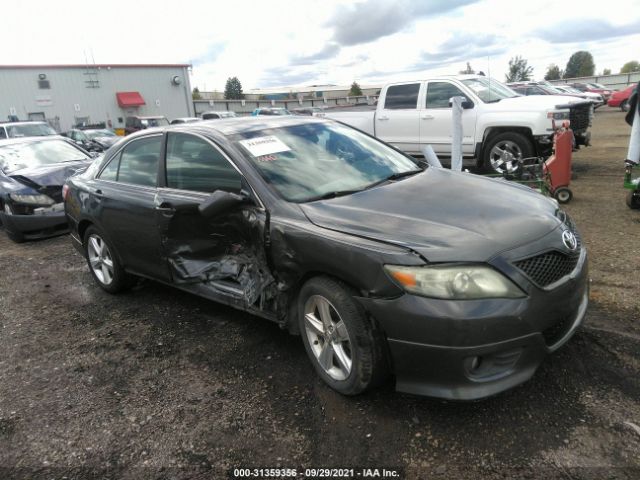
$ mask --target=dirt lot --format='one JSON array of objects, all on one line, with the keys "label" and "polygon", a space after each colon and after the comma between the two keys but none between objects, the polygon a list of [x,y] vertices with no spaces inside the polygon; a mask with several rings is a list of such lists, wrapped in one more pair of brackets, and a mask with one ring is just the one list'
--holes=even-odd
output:
[{"label": "dirt lot", "polygon": [[0,479],[59,479],[64,478],[187,479],[227,478],[232,467],[398,467],[406,478],[585,478],[638,479],[640,474],[640,214],[625,207],[621,182],[629,130],[620,111],[604,107],[596,113],[592,146],[575,154],[574,200],[567,208],[580,227],[591,256],[592,301],[586,324],[564,348],[547,359],[532,380],[516,389],[478,403],[450,403],[394,393],[391,386],[354,398],[344,398],[325,387],[314,374],[301,342],[267,321],[146,281],[128,293],[112,297],[96,287],[82,258],[73,249],[67,237],[15,246],[0,234]]}]

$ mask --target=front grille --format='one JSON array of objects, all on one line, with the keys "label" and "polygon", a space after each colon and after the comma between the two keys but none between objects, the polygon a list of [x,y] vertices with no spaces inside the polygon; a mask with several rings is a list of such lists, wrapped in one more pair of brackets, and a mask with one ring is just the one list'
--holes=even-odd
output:
[{"label": "front grille", "polygon": [[542,331],[542,334],[545,340],[546,346],[552,346],[558,342],[568,332],[572,325],[571,321],[571,317],[566,317],[561,318],[557,323]]},{"label": "front grille", "polygon": [[575,255],[569,255],[556,251],[551,251],[532,257],[515,262],[514,265],[522,271],[535,283],[541,287],[546,287],[554,283],[572,272],[576,267],[579,260],[579,249]]},{"label": "front grille", "polygon": [[585,130],[589,127],[590,123],[591,111],[591,103],[588,104],[571,106],[570,111],[570,125],[572,130],[577,132]]}]

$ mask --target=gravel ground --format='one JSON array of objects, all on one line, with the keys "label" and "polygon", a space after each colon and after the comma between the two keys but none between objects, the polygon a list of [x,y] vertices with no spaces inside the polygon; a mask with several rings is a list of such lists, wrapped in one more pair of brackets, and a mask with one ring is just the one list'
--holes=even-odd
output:
[{"label": "gravel ground", "polygon": [[478,403],[452,403],[394,393],[391,385],[354,398],[345,398],[328,389],[315,377],[300,340],[266,321],[149,281],[124,294],[112,297],[94,285],[83,259],[74,251],[67,236],[17,246],[0,235],[0,479],[208,479],[227,478],[232,467],[394,467],[402,470],[404,479],[485,478],[640,479],[640,289],[638,273],[640,253],[640,212],[625,207],[622,175],[629,130],[620,111],[604,107],[595,114],[593,146],[574,154],[574,199],[567,208],[579,226],[590,253],[592,284],[591,306],[586,323],[563,349],[548,358],[531,381],[513,390]]}]

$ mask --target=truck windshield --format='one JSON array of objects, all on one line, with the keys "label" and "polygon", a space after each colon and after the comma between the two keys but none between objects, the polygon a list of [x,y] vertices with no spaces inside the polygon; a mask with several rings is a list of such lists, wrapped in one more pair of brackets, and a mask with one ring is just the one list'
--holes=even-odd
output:
[{"label": "truck windshield", "polygon": [[466,86],[472,89],[482,102],[487,103],[494,103],[506,98],[510,98],[519,96],[517,93],[500,82],[496,80],[484,77],[462,80],[462,81]]},{"label": "truck windshield", "polygon": [[331,123],[305,123],[286,127],[270,128],[233,135],[231,139],[246,159],[255,166],[265,181],[273,187],[286,200],[299,203],[353,193],[383,182],[388,179],[412,175],[421,171],[412,159],[380,142],[349,127]]}]

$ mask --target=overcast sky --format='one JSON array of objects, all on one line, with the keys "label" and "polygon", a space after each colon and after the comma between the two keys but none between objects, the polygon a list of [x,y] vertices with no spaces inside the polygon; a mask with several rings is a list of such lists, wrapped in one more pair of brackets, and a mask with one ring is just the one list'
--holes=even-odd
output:
[{"label": "overcast sky", "polygon": [[469,64],[503,81],[510,57],[521,55],[534,67],[534,77],[541,80],[549,63],[557,63],[563,70],[571,53],[586,49],[593,54],[598,74],[606,67],[617,73],[625,61],[640,60],[640,7],[637,0],[620,0],[592,2],[568,0],[505,1],[501,0],[368,0],[352,1],[320,0],[212,1],[110,0],[106,2],[32,0],[2,3],[2,36],[5,41],[0,57],[0,64],[85,63],[85,57],[98,63],[192,63],[191,84],[203,90],[223,90],[227,76],[237,76],[245,89],[318,84],[349,84],[355,80],[362,84],[423,77],[431,74],[456,73]]}]

